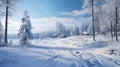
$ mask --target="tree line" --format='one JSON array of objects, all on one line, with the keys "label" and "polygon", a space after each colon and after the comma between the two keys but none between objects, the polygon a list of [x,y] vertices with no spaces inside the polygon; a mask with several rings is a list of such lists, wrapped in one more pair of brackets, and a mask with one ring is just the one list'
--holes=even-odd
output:
[{"label": "tree line", "polygon": [[119,17],[120,13],[120,0],[84,0],[83,9],[90,9],[88,10],[92,13],[88,13],[91,15],[92,19],[91,22],[92,20],[92,24],[89,28],[89,33],[92,33],[93,35],[93,39],[95,42],[95,36],[96,32],[98,34],[108,34],[108,32],[111,32],[111,37],[113,38],[114,36],[117,42],[118,40],[118,33],[120,30],[120,15]]}]

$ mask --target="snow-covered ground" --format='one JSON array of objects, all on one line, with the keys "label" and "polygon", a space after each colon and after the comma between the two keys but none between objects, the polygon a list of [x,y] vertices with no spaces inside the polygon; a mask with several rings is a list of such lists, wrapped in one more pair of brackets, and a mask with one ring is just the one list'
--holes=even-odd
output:
[{"label": "snow-covered ground", "polygon": [[24,47],[22,47],[17,44],[11,45],[13,46],[5,47],[0,47],[0,67],[120,67],[120,46],[119,41],[117,44],[113,39],[103,36],[97,36],[96,38],[96,42],[93,42],[92,37],[93,36],[75,36],[71,37],[62,39],[51,39],[37,40],[33,40],[32,46]]}]

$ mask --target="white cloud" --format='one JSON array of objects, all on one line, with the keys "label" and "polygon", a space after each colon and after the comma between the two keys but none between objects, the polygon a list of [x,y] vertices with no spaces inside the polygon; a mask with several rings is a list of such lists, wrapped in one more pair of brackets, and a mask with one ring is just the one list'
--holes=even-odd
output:
[{"label": "white cloud", "polygon": [[63,12],[59,13],[60,15],[71,16],[75,17],[78,16],[85,16],[83,15],[91,13],[91,8],[85,8],[87,9],[79,10],[75,10],[68,12]]},{"label": "white cloud", "polygon": [[55,30],[56,28],[56,23],[59,22],[60,22],[67,26],[74,26],[74,24],[80,24],[80,20],[78,19],[72,18],[68,18],[54,17],[50,17],[48,18],[39,18],[31,19],[31,22],[34,28],[33,31],[36,32],[40,32],[48,30]]},{"label": "white cloud", "polygon": [[[32,31],[33,33],[37,33],[45,31],[54,30],[56,29],[56,23],[59,22],[63,23],[64,25],[72,27],[76,25],[80,27],[81,25],[81,23],[85,23],[90,21],[92,19],[90,18],[78,18],[80,19],[73,18],[69,18],[55,17],[45,17],[41,18],[31,18],[31,23],[33,27]],[[17,21],[13,19],[11,19],[9,20],[8,29],[8,34],[18,34],[18,30],[20,29],[21,21],[22,20]],[[4,25],[4,21],[2,21],[3,27]]]},{"label": "white cloud", "polygon": [[66,16],[79,17],[77,16],[81,17],[87,14],[91,14],[92,13],[92,9],[90,5],[91,5],[90,2],[92,0],[84,0],[81,10],[75,10],[66,12],[62,12],[58,13],[58,14]]},{"label": "white cloud", "polygon": [[18,31],[21,24],[21,21],[17,21],[12,19],[10,19],[8,25],[8,34],[18,34]]}]

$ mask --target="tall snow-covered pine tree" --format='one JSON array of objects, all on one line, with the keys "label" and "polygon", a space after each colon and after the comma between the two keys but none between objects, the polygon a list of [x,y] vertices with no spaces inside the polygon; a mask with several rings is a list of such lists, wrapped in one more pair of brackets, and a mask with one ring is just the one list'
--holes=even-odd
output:
[{"label": "tall snow-covered pine tree", "polygon": [[31,40],[33,39],[32,33],[31,32],[32,26],[30,20],[30,16],[28,15],[28,11],[25,11],[24,13],[24,17],[21,19],[22,23],[20,27],[20,29],[18,35],[20,38],[20,44],[23,45],[29,45]]}]

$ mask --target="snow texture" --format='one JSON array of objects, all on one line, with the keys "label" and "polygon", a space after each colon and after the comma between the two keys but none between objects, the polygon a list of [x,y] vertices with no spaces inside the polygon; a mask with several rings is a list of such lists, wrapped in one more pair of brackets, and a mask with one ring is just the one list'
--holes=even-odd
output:
[{"label": "snow texture", "polygon": [[28,46],[20,47],[19,45],[15,45],[15,44],[8,47],[1,47],[0,50],[0,67],[120,67],[120,47],[119,43],[115,43],[114,40],[111,39],[107,37],[103,36],[97,36],[97,40],[99,41],[94,42],[92,41],[92,37],[90,36],[73,36],[75,37],[71,37],[62,39],[54,39],[38,40],[34,40],[32,44],[33,44],[32,46]]}]

